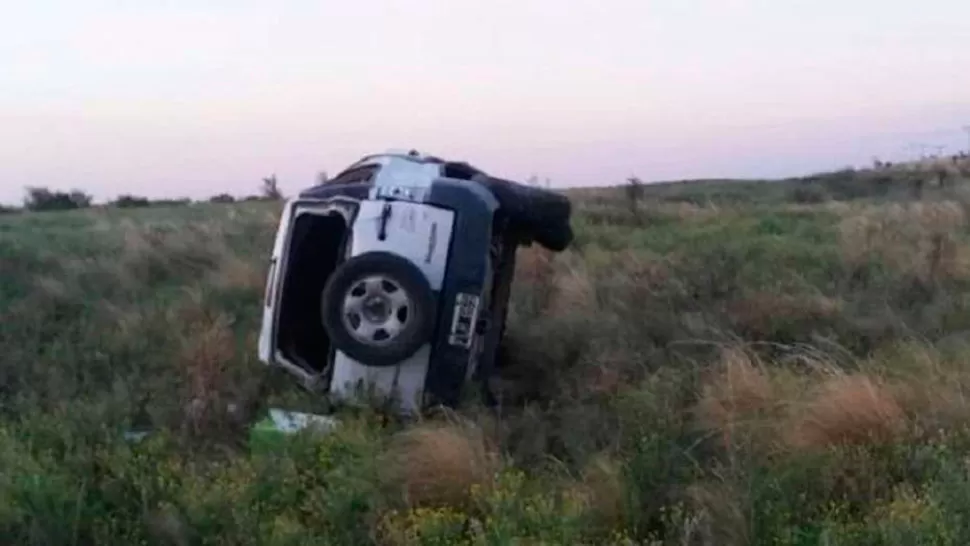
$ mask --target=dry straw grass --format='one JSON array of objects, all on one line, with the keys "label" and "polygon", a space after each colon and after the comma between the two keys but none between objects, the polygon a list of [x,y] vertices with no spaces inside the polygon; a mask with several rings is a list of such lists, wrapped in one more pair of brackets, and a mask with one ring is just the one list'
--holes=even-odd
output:
[{"label": "dry straw grass", "polygon": [[699,483],[688,487],[686,496],[693,515],[682,530],[681,544],[693,544],[727,546],[742,546],[750,544],[749,527],[743,503],[744,495],[725,483]]},{"label": "dry straw grass", "polygon": [[467,507],[472,499],[473,488],[489,488],[493,483],[493,479],[500,467],[500,458],[481,428],[470,424],[443,422],[426,422],[408,429],[396,435],[391,441],[383,458],[384,482],[401,489],[404,499],[410,507]]},{"label": "dry straw grass", "polygon": [[703,383],[695,414],[701,428],[719,434],[722,445],[727,448],[743,443],[753,442],[755,446],[768,445],[774,440],[773,419],[783,401],[783,394],[774,380],[754,358],[738,348],[731,348],[724,351],[718,367]]},{"label": "dry straw grass", "polygon": [[718,369],[704,381],[695,411],[695,417],[701,427],[718,435],[723,446],[730,451],[740,447],[764,454],[800,452],[842,445],[874,444],[900,441],[910,430],[906,409],[891,383],[862,373],[827,373],[818,371],[800,377],[779,368],[770,370],[742,351],[731,349],[726,351]]},{"label": "dry straw grass", "polygon": [[921,344],[908,343],[892,346],[873,358],[870,366],[883,368],[893,373],[893,381],[889,385],[895,398],[904,409],[913,425],[922,428],[922,434],[936,434],[939,430],[963,426],[970,414],[970,374],[965,366],[967,349],[945,356],[934,348]]},{"label": "dry straw grass", "polygon": [[720,207],[712,203],[703,205],[685,202],[668,203],[645,200],[638,202],[635,209],[631,209],[632,203],[615,195],[607,199],[581,202],[576,211],[595,223],[618,225],[628,225],[639,221],[660,219],[669,220],[675,220],[681,223],[704,222],[717,218],[723,218],[728,215],[732,215],[734,211]]},{"label": "dry straw grass", "polygon": [[889,387],[885,383],[861,374],[838,375],[823,382],[805,404],[792,414],[790,424],[787,428],[786,443],[793,449],[823,449],[835,445],[879,443],[888,443],[900,439],[907,429],[906,414]]},{"label": "dry straw grass", "polygon": [[962,159],[955,162],[951,159],[947,158],[927,158],[920,160],[894,166],[892,170],[929,174],[944,174],[950,177],[959,177],[968,166],[970,160]]},{"label": "dry straw grass", "polygon": [[122,251],[114,269],[115,274],[123,284],[136,287],[151,275],[166,272],[198,271],[204,276],[205,284],[221,288],[249,290],[255,293],[261,291],[265,282],[265,269],[259,261],[237,253],[228,244],[228,235],[224,224],[214,221],[202,222],[175,230],[164,230],[164,225],[153,226],[125,220],[118,225],[123,238]]},{"label": "dry straw grass", "polygon": [[579,263],[560,269],[554,274],[552,283],[555,296],[550,298],[548,312],[555,315],[575,313],[596,313],[596,293],[594,283],[584,265]]},{"label": "dry straw grass", "polygon": [[531,284],[535,284],[548,281],[553,275],[555,271],[555,254],[536,245],[520,249],[517,254],[515,276],[515,280]]},{"label": "dry straw grass", "polygon": [[140,281],[160,272],[176,272],[193,271],[207,267],[229,252],[226,246],[226,226],[214,220],[189,224],[162,223],[152,224],[139,224],[126,219],[119,224],[119,230],[123,239],[122,253],[117,262],[118,273],[123,277],[129,275]]},{"label": "dry straw grass", "polygon": [[557,265],[556,256],[551,252],[536,245],[519,250],[516,261],[514,277],[515,283],[528,292],[528,306],[534,315],[548,310],[553,301],[556,290],[556,281]]},{"label": "dry straw grass", "polygon": [[840,242],[844,260],[852,266],[860,267],[878,259],[900,273],[924,280],[939,278],[970,278],[970,250],[956,239],[956,233],[967,225],[965,209],[953,200],[934,203],[911,203],[869,207],[843,219],[839,226]]},{"label": "dry straw grass", "polygon": [[583,499],[589,514],[594,518],[596,523],[605,527],[615,527],[620,526],[627,516],[626,512],[625,491],[622,466],[607,454],[602,453],[591,458],[583,470],[579,481],[573,488],[573,492],[577,494],[578,498]]},{"label": "dry straw grass", "polygon": [[216,268],[210,274],[210,283],[215,286],[223,288],[238,289],[259,292],[265,287],[266,277],[265,269],[250,259],[246,259],[228,250],[219,257]]},{"label": "dry straw grass", "polygon": [[178,334],[179,352],[176,361],[177,371],[185,382],[185,427],[197,432],[217,424],[224,407],[225,389],[231,382],[226,379],[237,356],[235,335],[231,329],[233,318],[223,313],[213,313],[205,307],[202,294],[191,290],[179,304],[169,310],[168,319],[172,331]]},{"label": "dry straw grass", "polygon": [[831,320],[841,313],[843,304],[840,300],[819,294],[798,295],[764,291],[759,291],[729,303],[727,308],[728,314],[738,326],[753,336],[760,338],[768,337],[774,330],[780,319],[800,321],[821,320]]},{"label": "dry straw grass", "polygon": [[671,281],[673,275],[671,266],[675,259],[671,257],[662,258],[639,250],[628,249],[616,253],[614,258],[608,264],[608,271],[625,279],[632,285],[649,289],[662,286]]},{"label": "dry straw grass", "polygon": [[855,214],[859,208],[859,205],[852,202],[832,200],[821,203],[813,203],[809,204],[801,203],[785,203],[778,206],[777,210],[781,212],[786,212],[803,213],[807,212],[811,213],[826,212],[841,218]]},{"label": "dry straw grass", "polygon": [[700,221],[707,221],[715,218],[722,219],[729,215],[733,215],[734,211],[724,207],[720,207],[713,203],[702,205],[684,202],[668,203],[655,205],[651,208],[661,215],[674,218],[681,222]]}]

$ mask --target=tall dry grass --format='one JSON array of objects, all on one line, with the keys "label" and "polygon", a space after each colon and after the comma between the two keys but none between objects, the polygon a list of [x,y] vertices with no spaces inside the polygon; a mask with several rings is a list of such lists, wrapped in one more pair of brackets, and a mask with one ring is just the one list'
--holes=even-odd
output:
[{"label": "tall dry grass", "polygon": [[893,352],[885,352],[856,371],[844,371],[825,363],[799,373],[775,364],[767,365],[748,352],[735,348],[724,351],[720,364],[706,374],[702,381],[693,413],[698,425],[716,436],[720,444],[730,450],[742,449],[765,455],[822,451],[838,446],[889,445],[918,441],[946,429],[951,429],[970,417],[970,373],[918,344],[896,346]]},{"label": "tall dry grass", "polygon": [[694,414],[699,425],[702,429],[718,436],[720,444],[729,451],[739,446],[761,450],[770,451],[777,439],[779,418],[785,410],[790,399],[791,391],[778,374],[770,372],[757,357],[739,348],[729,348],[724,351],[718,365],[710,371],[702,381]]},{"label": "tall dry grass", "polygon": [[407,506],[430,508],[447,506],[469,509],[475,488],[487,488],[492,485],[502,463],[493,441],[489,439],[482,428],[468,422],[458,421],[430,421],[412,427],[391,438],[381,464],[384,482],[399,491]]},{"label": "tall dry grass", "polygon": [[880,379],[858,374],[839,374],[819,382],[804,399],[793,404],[785,428],[784,441],[790,449],[797,450],[826,449],[832,446],[847,445],[888,444],[905,439],[909,425],[904,409],[889,387]]},{"label": "tall dry grass", "polygon": [[226,389],[231,383],[228,375],[237,358],[235,333],[231,330],[232,317],[224,313],[213,312],[204,305],[201,294],[195,293],[185,298],[170,314],[172,331],[179,332],[180,348],[174,372],[185,379],[183,398],[186,402],[184,426],[194,433],[211,434],[222,421],[228,401]]},{"label": "tall dry grass", "polygon": [[778,330],[780,324],[795,323],[809,325],[836,321],[843,311],[844,303],[839,299],[821,294],[804,294],[782,293],[774,291],[759,291],[746,294],[727,303],[726,312],[735,328],[749,339],[772,339]]},{"label": "tall dry grass", "polygon": [[620,527],[629,517],[625,494],[623,465],[608,453],[599,453],[591,458],[583,468],[579,476],[577,483],[572,486],[577,496],[585,502],[593,523],[607,529]]},{"label": "tall dry grass", "polygon": [[959,241],[958,234],[968,225],[964,207],[953,201],[944,201],[929,203],[889,204],[869,207],[843,219],[839,226],[840,241],[843,258],[852,267],[862,267],[872,263],[882,263],[899,273],[925,281],[940,279],[966,279],[970,274],[970,249]]}]

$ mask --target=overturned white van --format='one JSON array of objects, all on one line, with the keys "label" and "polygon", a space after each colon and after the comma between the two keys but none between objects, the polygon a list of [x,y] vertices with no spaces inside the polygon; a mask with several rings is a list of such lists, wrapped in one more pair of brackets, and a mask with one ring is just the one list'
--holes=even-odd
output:
[{"label": "overturned white van", "polygon": [[269,266],[258,355],[264,363],[287,370],[309,388],[328,392],[334,401],[356,401],[375,396],[396,403],[400,411],[410,413],[432,404],[455,405],[470,381],[485,386],[495,364],[498,345],[503,336],[517,248],[535,242],[556,252],[565,249],[572,241],[570,200],[559,193],[492,177],[464,162],[448,161],[411,152],[366,156],[330,180],[304,191],[284,205]]}]

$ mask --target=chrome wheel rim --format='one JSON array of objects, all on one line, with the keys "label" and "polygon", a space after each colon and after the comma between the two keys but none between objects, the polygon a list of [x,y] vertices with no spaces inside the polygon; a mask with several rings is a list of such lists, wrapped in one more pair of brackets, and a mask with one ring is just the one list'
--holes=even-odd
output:
[{"label": "chrome wheel rim", "polygon": [[413,309],[409,296],[399,282],[386,275],[370,275],[353,283],[344,298],[342,310],[342,320],[347,331],[355,340],[370,346],[384,346],[394,341],[411,321]]}]

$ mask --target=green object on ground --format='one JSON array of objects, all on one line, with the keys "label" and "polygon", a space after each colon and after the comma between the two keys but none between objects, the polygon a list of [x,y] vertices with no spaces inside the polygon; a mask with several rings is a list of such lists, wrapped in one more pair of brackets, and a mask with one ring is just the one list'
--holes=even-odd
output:
[{"label": "green object on ground", "polygon": [[290,412],[274,408],[269,410],[268,415],[253,425],[250,430],[250,447],[252,451],[263,451],[276,449],[284,442],[286,437],[306,429],[312,429],[316,432],[327,433],[339,424],[334,417],[295,412]]}]

